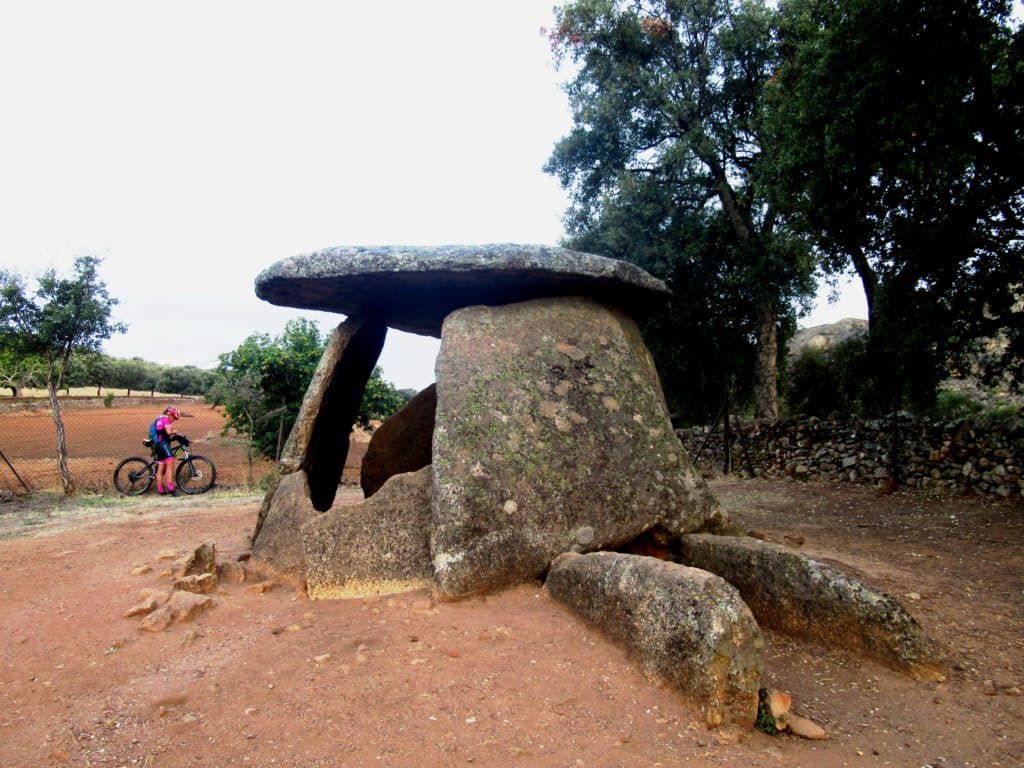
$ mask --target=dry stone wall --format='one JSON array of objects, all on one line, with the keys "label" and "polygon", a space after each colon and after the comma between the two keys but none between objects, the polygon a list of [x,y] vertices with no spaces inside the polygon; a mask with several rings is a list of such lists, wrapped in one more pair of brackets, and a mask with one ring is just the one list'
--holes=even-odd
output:
[{"label": "dry stone wall", "polygon": [[[881,485],[891,478],[892,418],[848,421],[797,416],[770,426],[747,421],[731,424],[730,455],[732,471],[745,476]],[[1024,495],[1024,429],[983,429],[972,421],[936,422],[901,414],[898,421],[901,444],[897,457],[901,484],[912,488],[960,493],[971,492],[1005,498]],[[705,476],[723,471],[725,433],[720,425],[714,432],[701,426],[676,431],[697,467]]]}]

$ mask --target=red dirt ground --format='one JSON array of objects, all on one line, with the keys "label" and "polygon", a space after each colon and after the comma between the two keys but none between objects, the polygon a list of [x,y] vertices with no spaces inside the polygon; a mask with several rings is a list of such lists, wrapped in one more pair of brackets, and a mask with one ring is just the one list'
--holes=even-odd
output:
[{"label": "red dirt ground", "polygon": [[[109,408],[85,408],[65,407],[61,414],[66,430],[70,470],[79,489],[88,492],[113,492],[112,476],[117,463],[129,456],[147,456],[147,449],[142,446],[149,424],[159,413],[166,402],[161,400],[154,405],[138,405]],[[0,449],[33,491],[60,488],[55,456],[55,428],[48,408],[0,414]],[[192,440],[192,453],[208,456],[216,465],[218,487],[245,487],[248,480],[248,465],[245,439],[221,435],[225,418],[222,409],[199,403],[175,401],[182,415],[175,427]],[[343,481],[358,486],[358,472],[368,437],[355,433],[351,441]],[[7,466],[0,461],[0,488],[22,493],[23,488]],[[252,478],[257,482],[273,470],[273,462],[255,461]]]},{"label": "red dirt ground", "polygon": [[[148,588],[168,589],[161,552],[183,555],[205,541],[216,542],[220,561],[232,560],[247,547],[260,499],[204,496],[70,507],[17,502],[0,505],[0,765],[9,768],[44,766],[448,766],[792,766],[838,768],[843,766],[980,767],[1024,765],[1024,548],[1021,508],[965,499],[936,499],[906,492],[883,497],[866,489],[756,481],[715,481],[711,487],[743,524],[842,567],[899,597],[927,630],[949,647],[954,666],[946,683],[919,683],[871,662],[769,633],[765,684],[792,693],[795,711],[822,723],[831,737],[822,743],[752,732],[737,740],[703,729],[695,710],[677,695],[649,684],[623,652],[547,597],[538,583],[522,585],[482,599],[436,604],[423,592],[378,599],[310,601],[282,586],[257,595],[247,583],[222,583],[209,611],[154,635],[122,615]],[[343,503],[358,503],[359,493],[347,490]],[[141,564],[154,570],[133,576]]]}]

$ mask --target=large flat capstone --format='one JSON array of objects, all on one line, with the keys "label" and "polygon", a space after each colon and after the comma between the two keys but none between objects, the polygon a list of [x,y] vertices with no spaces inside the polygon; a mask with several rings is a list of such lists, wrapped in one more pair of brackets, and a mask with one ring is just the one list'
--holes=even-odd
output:
[{"label": "large flat capstone", "polygon": [[432,247],[390,246],[339,246],[281,260],[262,272],[256,279],[256,296],[276,305],[335,312],[346,315],[366,315],[391,328],[439,338],[444,317],[456,309],[473,305],[502,305],[536,298],[559,296],[585,296],[621,309],[635,317],[646,313],[653,303],[670,295],[666,285],[635,265],[591,254],[542,245],[494,244],[469,246],[455,245]]}]

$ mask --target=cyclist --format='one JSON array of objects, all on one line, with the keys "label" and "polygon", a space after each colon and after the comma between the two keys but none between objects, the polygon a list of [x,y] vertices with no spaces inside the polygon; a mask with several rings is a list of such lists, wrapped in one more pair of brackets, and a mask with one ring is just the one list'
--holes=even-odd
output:
[{"label": "cyclist", "polygon": [[170,442],[172,436],[177,434],[173,424],[179,417],[179,410],[172,406],[164,409],[163,414],[154,421],[150,429],[153,445],[154,454],[158,462],[158,466],[156,475],[157,493],[162,494],[175,494],[175,488],[173,479],[174,457]]}]

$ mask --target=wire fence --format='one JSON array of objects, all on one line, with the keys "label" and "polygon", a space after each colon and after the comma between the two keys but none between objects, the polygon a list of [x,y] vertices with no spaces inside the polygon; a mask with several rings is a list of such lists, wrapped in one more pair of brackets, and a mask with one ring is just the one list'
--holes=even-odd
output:
[{"label": "wire fence", "polygon": [[[112,477],[117,464],[128,456],[150,457],[150,450],[141,443],[148,435],[149,424],[169,405],[177,407],[182,415],[175,428],[190,438],[192,452],[208,457],[217,467],[217,487],[247,487],[249,478],[246,438],[224,433],[225,416],[222,409],[212,407],[199,398],[114,397],[108,404],[100,397],[67,397],[60,400],[62,419],[65,428],[69,469],[78,488],[83,491],[114,493]],[[2,398],[0,402],[0,490],[20,494],[61,488],[57,465],[56,430],[48,400],[44,398]],[[257,483],[273,471],[273,461],[261,460],[253,464],[252,475]]]}]

